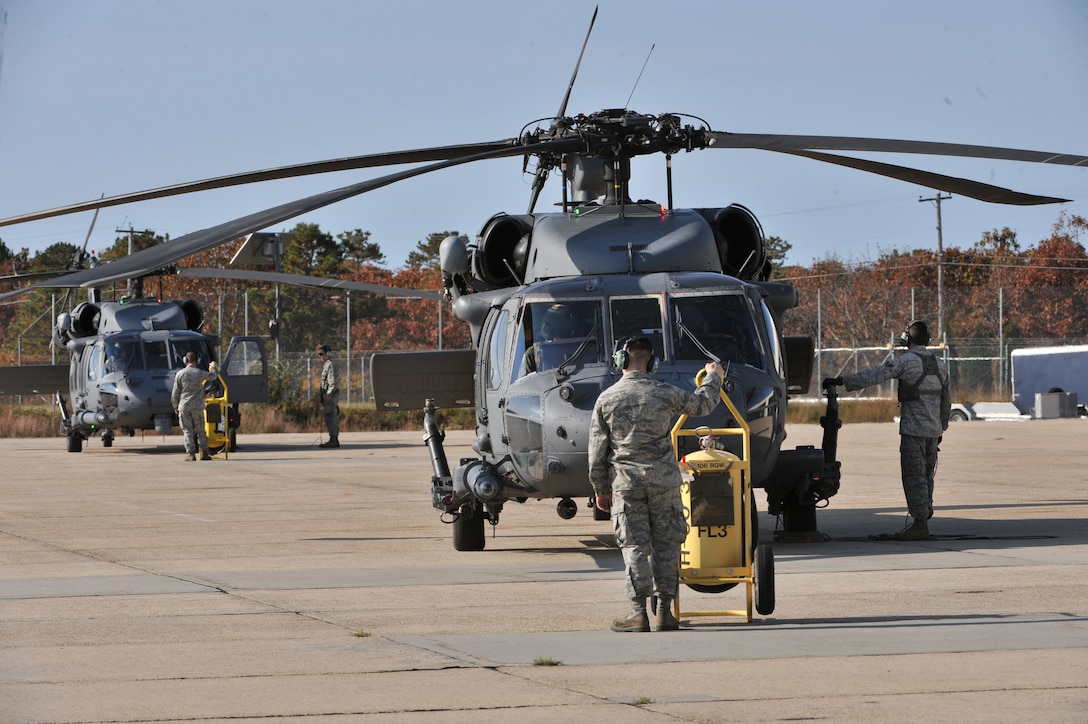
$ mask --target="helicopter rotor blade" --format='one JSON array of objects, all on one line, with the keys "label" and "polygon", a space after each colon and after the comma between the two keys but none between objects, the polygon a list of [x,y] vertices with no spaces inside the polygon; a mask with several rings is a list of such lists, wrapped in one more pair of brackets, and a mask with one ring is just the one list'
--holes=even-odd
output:
[{"label": "helicopter rotor blade", "polygon": [[576,139],[557,139],[518,147],[503,147],[401,171],[286,203],[171,240],[167,243],[145,249],[108,264],[64,276],[48,282],[39,283],[0,295],[0,300],[38,288],[89,287],[144,276],[163,268],[184,257],[209,249],[280,222],[337,202],[410,178],[446,168],[472,162],[532,153],[573,151],[580,146]]},{"label": "helicopter rotor blade", "polygon": [[384,166],[461,159],[492,151],[514,148],[518,142],[517,138],[483,143],[446,146],[366,155],[299,164],[217,177],[199,181],[189,182],[108,197],[0,219],[0,227],[113,206],[241,185],[332,172]]},{"label": "helicopter rotor blade", "polygon": [[[570,96],[578,74],[599,10],[599,6],[596,6],[593,14],[581,49],[559,109],[555,117],[559,119],[565,117]],[[542,164],[538,166],[532,186],[530,202],[527,213],[533,213],[537,202],[545,184],[548,175],[551,169]]]},{"label": "helicopter rotor blade", "polygon": [[954,193],[990,203],[1025,206],[1067,202],[1067,199],[1034,195],[958,177],[952,177],[927,171],[867,160],[811,151],[772,149],[777,152],[809,158],[920,185],[931,189]]},{"label": "helicopter rotor blade", "polygon": [[742,134],[725,132],[707,131],[706,137],[712,148],[736,148],[781,151],[842,151],[899,153],[978,158],[1078,166],[1088,166],[1088,156],[965,144],[858,137],[814,136],[779,134]]},{"label": "helicopter rotor blade", "polygon": [[336,289],[365,292],[377,294],[402,296],[415,298],[439,300],[443,298],[438,292],[400,288],[325,277],[313,277],[304,275],[237,269],[195,268],[181,268],[176,271],[178,276],[194,278],[221,278],[286,284],[313,288]]}]

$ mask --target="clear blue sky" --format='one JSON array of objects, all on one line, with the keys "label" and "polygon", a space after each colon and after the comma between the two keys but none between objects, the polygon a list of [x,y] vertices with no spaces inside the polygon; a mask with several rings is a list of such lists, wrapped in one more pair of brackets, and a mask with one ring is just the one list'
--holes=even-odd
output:
[{"label": "clear blue sky", "polygon": [[[0,216],[217,175],[356,154],[508,138],[559,106],[593,9],[593,0],[543,2],[416,0],[389,2],[242,0],[0,0]],[[1088,155],[1088,3],[1083,0],[746,1],[645,2],[641,0],[600,0],[601,10],[568,111],[587,112],[625,105],[651,46],[656,46],[628,106],[643,113],[684,112],[705,118],[716,131],[870,136],[971,143]],[[934,247],[936,216],[927,189],[806,160],[756,150],[683,153],[674,160],[677,206],[748,205],[767,232],[793,244],[789,261],[804,264],[831,253],[859,262],[887,250]],[[327,231],[370,230],[394,268],[431,232],[453,229],[472,236],[494,212],[524,212],[530,191],[518,157],[443,171],[395,185],[305,216]],[[108,209],[101,213],[89,248],[102,249],[128,224],[175,237],[296,198],[378,175],[366,170],[226,190]],[[882,156],[882,160],[1036,193],[1074,199],[1067,211],[1088,216],[1088,169],[918,156]],[[955,197],[943,205],[945,245],[971,246],[985,230],[1010,226],[1027,247],[1048,235],[1061,207],[1016,208]],[[9,248],[36,251],[61,240],[81,245],[91,219],[89,213],[0,229]],[[636,163],[632,196],[665,200],[663,163],[659,159]],[[558,201],[560,184],[552,178],[541,202]]]}]

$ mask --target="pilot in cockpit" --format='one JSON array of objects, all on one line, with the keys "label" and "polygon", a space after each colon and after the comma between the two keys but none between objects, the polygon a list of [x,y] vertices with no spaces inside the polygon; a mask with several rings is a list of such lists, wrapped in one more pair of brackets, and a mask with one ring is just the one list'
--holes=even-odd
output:
[{"label": "pilot in cockpit", "polygon": [[133,353],[133,348],[131,343],[123,342],[114,342],[109,345],[106,366],[107,373],[128,371],[132,363]]},{"label": "pilot in cockpit", "polygon": [[570,304],[556,303],[549,306],[542,316],[532,344],[526,351],[522,365],[524,374],[554,367],[562,360],[562,355],[550,354],[549,350],[557,345],[565,343],[578,346],[590,331],[590,327],[582,316]]}]

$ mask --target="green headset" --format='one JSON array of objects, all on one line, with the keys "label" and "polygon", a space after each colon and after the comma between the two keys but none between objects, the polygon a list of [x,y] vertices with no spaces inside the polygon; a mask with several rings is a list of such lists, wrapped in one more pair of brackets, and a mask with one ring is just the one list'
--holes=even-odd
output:
[{"label": "green headset", "polygon": [[[921,320],[915,320],[910,323],[904,332],[902,332],[899,339],[901,346],[919,345],[923,346],[928,345],[931,339],[926,323]],[[911,327],[916,327],[916,333],[912,335],[910,331]]]},{"label": "green headset", "polygon": [[660,362],[653,350],[652,344],[646,337],[628,337],[615,351],[612,358],[615,365],[621,369],[626,369],[630,362],[629,344],[637,340],[645,341],[651,348],[651,354],[646,371],[652,374],[657,372]]}]

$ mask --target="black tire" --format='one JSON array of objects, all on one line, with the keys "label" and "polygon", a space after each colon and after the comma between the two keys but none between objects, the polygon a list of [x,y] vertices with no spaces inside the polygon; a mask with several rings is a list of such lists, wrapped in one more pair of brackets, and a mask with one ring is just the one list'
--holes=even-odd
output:
[{"label": "black tire", "polygon": [[482,551],[485,547],[484,525],[485,521],[482,511],[473,509],[466,505],[453,522],[453,544],[456,551]]},{"label": "black tire", "polygon": [[225,445],[209,445],[208,451],[212,455],[216,455],[223,451]]},{"label": "black tire", "polygon": [[950,421],[967,421],[968,419],[967,415],[963,411],[959,410],[955,410],[950,413]]},{"label": "black tire", "polygon": [[82,444],[83,440],[82,436],[76,433],[69,433],[67,436],[67,451],[70,453],[78,453],[82,451]]},{"label": "black tire", "polygon": [[753,564],[754,586],[754,598],[755,608],[758,613],[765,616],[773,613],[775,606],[774,565],[773,549],[770,544],[763,544],[757,547]]},{"label": "black tire", "polygon": [[235,452],[238,450],[237,441],[237,432],[235,428],[229,428],[228,430],[229,452]]}]

